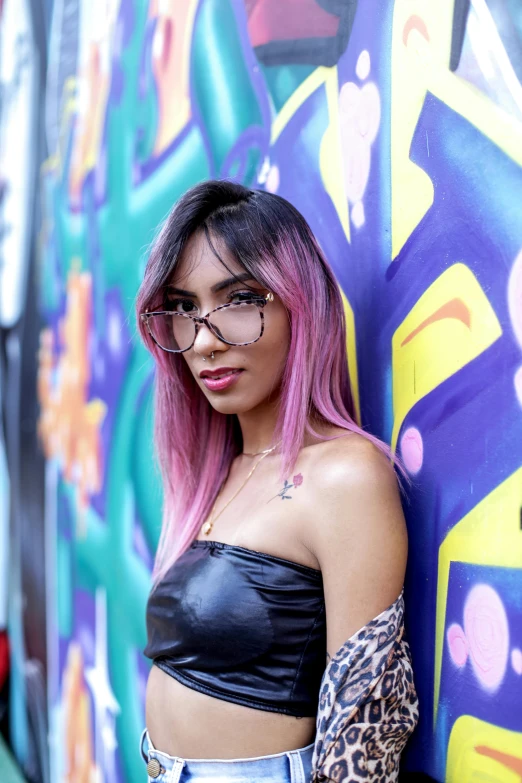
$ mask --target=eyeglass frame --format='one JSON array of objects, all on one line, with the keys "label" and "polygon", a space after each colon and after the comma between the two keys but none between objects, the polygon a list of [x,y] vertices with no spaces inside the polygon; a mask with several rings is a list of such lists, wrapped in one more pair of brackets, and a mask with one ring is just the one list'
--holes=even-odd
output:
[{"label": "eyeglass frame", "polygon": [[[196,316],[189,313],[178,313],[171,310],[166,310],[149,312],[148,310],[140,314],[140,320],[146,324],[150,336],[155,344],[161,349],[166,352],[173,353],[182,353],[191,349],[196,341],[198,333],[198,325],[206,325],[210,332],[220,340],[226,344],[234,346],[241,346],[250,345],[258,341],[262,336],[264,332],[264,315],[263,308],[265,304],[274,300],[274,295],[271,291],[264,295],[259,295],[246,302],[230,302],[219,306],[203,316]],[[261,330],[259,336],[254,340],[244,343],[234,343],[227,341],[222,337],[217,334],[209,320],[210,316],[217,311],[232,307],[237,307],[254,304],[260,308],[259,311],[261,322]],[[149,317],[160,315],[180,316],[191,319],[194,323],[195,329],[193,342],[186,348],[182,350],[178,350],[168,349],[159,344],[152,333],[149,323]]]}]

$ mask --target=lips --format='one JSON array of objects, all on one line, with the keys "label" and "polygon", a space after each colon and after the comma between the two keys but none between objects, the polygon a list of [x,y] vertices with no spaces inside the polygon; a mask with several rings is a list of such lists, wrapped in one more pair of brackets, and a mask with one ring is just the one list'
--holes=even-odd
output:
[{"label": "lips", "polygon": [[203,383],[211,392],[220,392],[234,385],[238,380],[244,371],[243,369],[233,368],[220,368],[212,371],[202,371],[200,376]]},{"label": "lips", "polygon": [[204,378],[206,377],[214,379],[228,374],[235,371],[241,371],[241,368],[225,367],[217,368],[212,370],[206,369],[200,372],[200,378]]}]

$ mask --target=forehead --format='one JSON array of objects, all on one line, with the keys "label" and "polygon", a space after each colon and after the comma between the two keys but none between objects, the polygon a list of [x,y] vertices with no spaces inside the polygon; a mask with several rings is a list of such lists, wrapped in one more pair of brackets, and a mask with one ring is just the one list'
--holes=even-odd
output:
[{"label": "forehead", "polygon": [[219,257],[219,259],[213,251],[208,242],[204,231],[200,230],[191,236],[187,242],[179,258],[175,269],[169,280],[169,284],[188,288],[187,282],[191,281],[192,288],[198,283],[200,285],[210,285],[231,274],[239,274],[245,271],[234,256],[220,239],[211,235],[212,244]]}]

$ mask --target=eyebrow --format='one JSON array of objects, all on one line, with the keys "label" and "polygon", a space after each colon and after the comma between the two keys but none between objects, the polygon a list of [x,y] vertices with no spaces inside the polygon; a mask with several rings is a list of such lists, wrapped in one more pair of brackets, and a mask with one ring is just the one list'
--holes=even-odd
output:
[{"label": "eyebrow", "polygon": [[[240,274],[223,280],[211,287],[211,292],[216,293],[236,283],[243,282],[250,280],[255,280],[248,271]],[[171,291],[180,295],[196,298],[198,294],[170,285],[168,287]]]}]

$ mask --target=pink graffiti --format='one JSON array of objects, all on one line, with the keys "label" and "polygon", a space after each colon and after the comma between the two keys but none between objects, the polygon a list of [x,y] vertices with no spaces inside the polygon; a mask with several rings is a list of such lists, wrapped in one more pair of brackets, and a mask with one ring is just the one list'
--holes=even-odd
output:
[{"label": "pink graffiti", "polygon": [[476,676],[484,687],[489,690],[496,690],[501,683],[505,673],[508,659],[509,641],[508,621],[504,606],[497,592],[490,586],[486,584],[477,584],[470,592],[467,598],[464,609],[464,630],[469,652],[470,659]]},{"label": "pink graffiti", "polygon": [[522,407],[522,367],[519,367],[515,373],[514,380],[515,391],[519,402]]},{"label": "pink graffiti", "polygon": [[351,213],[351,218],[353,223],[356,228],[360,228],[365,222],[365,217],[364,206],[362,201],[358,201],[353,207]]},{"label": "pink graffiti", "polygon": [[[522,249],[515,260],[510,275],[508,283],[508,309],[513,330],[516,338],[522,349]],[[515,373],[514,378],[514,385],[517,398],[522,407],[522,367],[519,367]]]},{"label": "pink graffiti", "polygon": [[367,50],[363,50],[360,54],[356,66],[356,74],[358,78],[362,81],[368,78],[370,72],[371,66],[371,61],[369,52]]},{"label": "pink graffiti", "polygon": [[401,454],[406,468],[410,473],[414,474],[418,473],[422,466],[423,462],[423,441],[422,436],[417,428],[409,427],[404,433],[401,439]]},{"label": "pink graffiti", "polygon": [[[364,209],[362,201],[369,177],[371,160],[371,146],[377,135],[380,123],[381,108],[379,91],[374,83],[368,82],[361,89],[353,82],[346,82],[341,89],[339,99],[341,141],[343,152],[343,170],[346,195],[349,202],[358,207],[352,211],[352,219],[357,228],[364,224]],[[361,75],[370,72],[370,57],[361,53],[358,64],[358,70]]]},{"label": "pink graffiti", "polygon": [[513,264],[508,283],[508,309],[514,333],[517,340],[522,349],[522,249]]},{"label": "pink graffiti", "polygon": [[518,648],[514,648],[511,653],[511,664],[514,671],[517,675],[522,675],[522,651]]},{"label": "pink graffiti", "polygon": [[462,667],[466,663],[468,656],[468,645],[464,631],[460,625],[454,622],[449,628],[447,632],[447,641],[451,657],[453,661],[458,667]]},{"label": "pink graffiti", "polygon": [[267,175],[266,184],[266,188],[269,192],[273,193],[277,193],[279,188],[280,180],[280,175],[278,166],[274,164],[270,168]]}]

